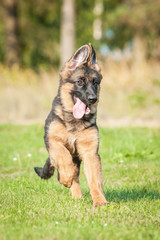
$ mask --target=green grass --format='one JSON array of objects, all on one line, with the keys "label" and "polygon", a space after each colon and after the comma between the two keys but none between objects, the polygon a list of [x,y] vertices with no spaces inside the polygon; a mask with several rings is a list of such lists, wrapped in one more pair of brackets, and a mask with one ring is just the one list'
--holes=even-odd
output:
[{"label": "green grass", "polygon": [[160,239],[160,142],[160,129],[134,128],[130,128],[100,129],[100,154],[102,159],[104,190],[107,199],[112,204],[108,207],[106,206],[95,208],[92,207],[91,199],[85,176],[82,167],[80,179],[82,190],[84,197],[82,200],[72,200],[70,190],[60,185],[56,178],[56,174],[48,181],[41,180],[33,171],[33,166],[42,166],[47,156],[43,140],[43,125],[26,126],[0,125],[0,240],[26,239],[49,240],[62,239],[66,240],[85,239],[110,240],[114,239],[121,240],[137,240],[146,239],[156,240]]}]

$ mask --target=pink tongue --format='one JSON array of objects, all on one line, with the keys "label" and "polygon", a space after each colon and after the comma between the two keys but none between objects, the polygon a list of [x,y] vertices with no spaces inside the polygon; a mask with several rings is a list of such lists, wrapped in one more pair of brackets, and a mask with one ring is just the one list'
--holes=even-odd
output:
[{"label": "pink tongue", "polygon": [[85,104],[78,98],[77,97],[77,101],[73,108],[73,116],[78,119],[80,119],[84,116],[86,108],[86,104]]}]

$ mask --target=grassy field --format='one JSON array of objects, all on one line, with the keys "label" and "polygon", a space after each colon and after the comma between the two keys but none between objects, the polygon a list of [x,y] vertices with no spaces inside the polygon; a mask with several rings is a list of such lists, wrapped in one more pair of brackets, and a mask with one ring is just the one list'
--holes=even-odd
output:
[{"label": "grassy field", "polygon": [[39,179],[33,170],[33,166],[42,166],[47,156],[43,140],[43,125],[24,126],[6,125],[0,125],[0,240],[23,240],[27,239],[48,240],[62,239],[67,240],[75,239],[120,240],[137,240],[146,239],[156,240],[160,239],[160,150],[160,129],[134,128],[128,128],[100,129],[100,154],[102,159],[104,190],[107,199],[112,205],[96,208],[92,207],[91,199],[85,176],[82,169],[81,171],[80,180],[84,197],[82,200],[72,200],[70,190],[60,185],[56,178],[56,174],[50,180],[46,181]]}]

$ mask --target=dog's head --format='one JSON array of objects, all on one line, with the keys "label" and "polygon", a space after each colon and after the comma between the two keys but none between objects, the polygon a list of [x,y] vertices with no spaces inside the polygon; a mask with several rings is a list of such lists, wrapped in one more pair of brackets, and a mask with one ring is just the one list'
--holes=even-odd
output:
[{"label": "dog's head", "polygon": [[86,115],[95,113],[99,95],[100,85],[101,80],[102,76],[100,72],[100,68],[96,61],[96,55],[92,45],[90,43],[81,47],[74,53],[70,60],[66,62],[62,69],[60,73],[61,79],[61,87],[60,91],[62,101],[66,111],[73,111],[73,116],[78,119],[82,118]]}]

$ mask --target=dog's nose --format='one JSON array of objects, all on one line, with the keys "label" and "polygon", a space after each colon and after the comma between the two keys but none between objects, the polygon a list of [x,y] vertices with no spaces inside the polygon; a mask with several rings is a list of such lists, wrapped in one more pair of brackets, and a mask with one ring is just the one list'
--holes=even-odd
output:
[{"label": "dog's nose", "polygon": [[96,102],[97,100],[97,96],[96,95],[92,95],[92,94],[88,96],[89,103],[92,104]]}]

